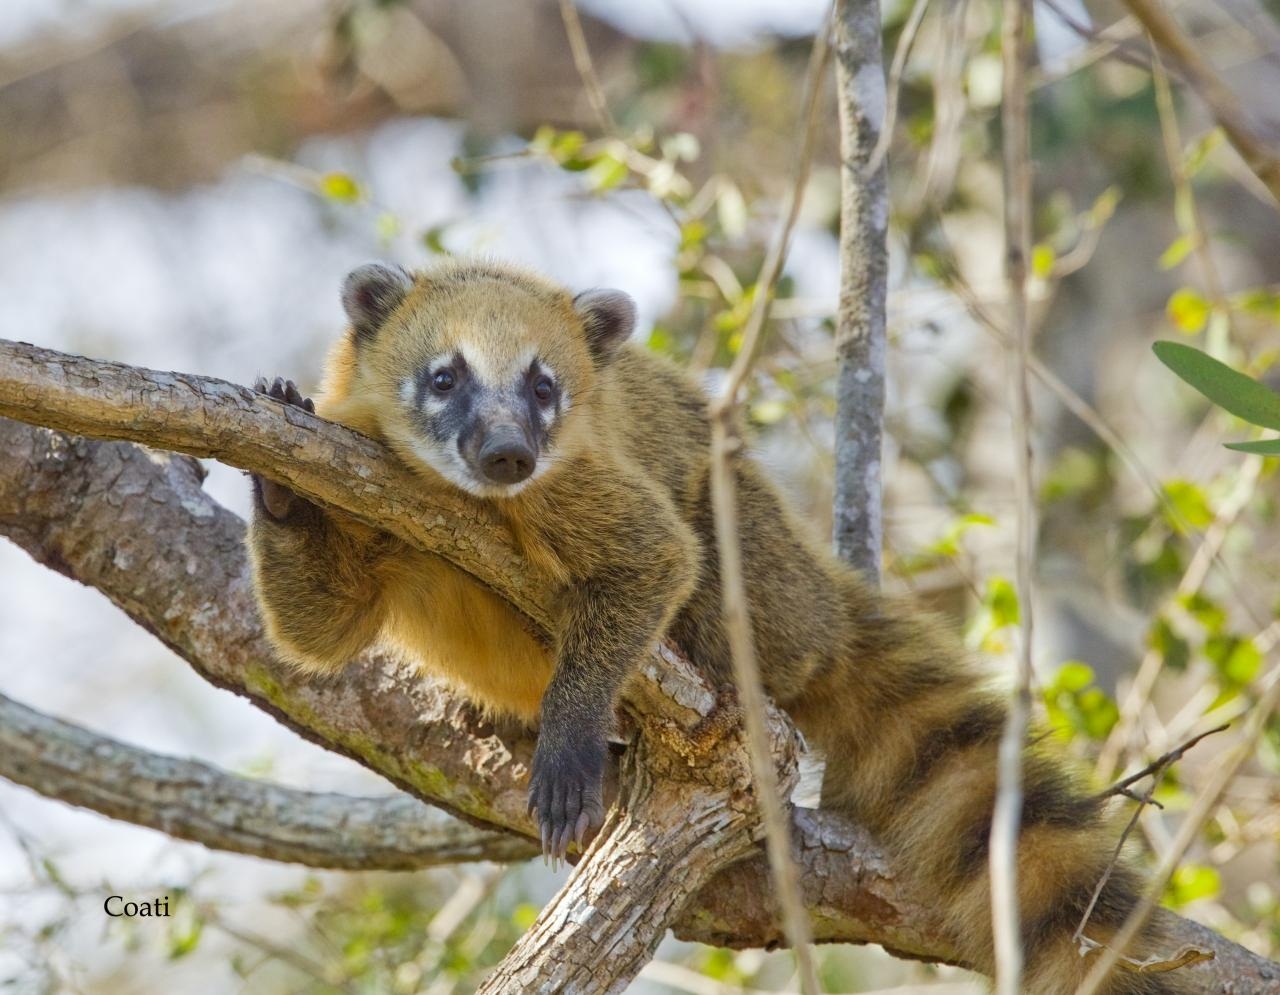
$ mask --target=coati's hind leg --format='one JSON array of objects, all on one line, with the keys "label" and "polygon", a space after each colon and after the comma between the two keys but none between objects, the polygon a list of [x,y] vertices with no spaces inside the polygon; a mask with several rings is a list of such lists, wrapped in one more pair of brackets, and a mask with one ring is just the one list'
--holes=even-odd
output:
[{"label": "coati's hind leg", "polygon": [[[261,611],[272,642],[287,660],[312,670],[331,670],[342,666],[374,640],[386,614],[377,566],[397,544],[395,539],[353,521],[338,519],[279,483],[253,473],[254,510],[248,536],[250,559]],[[276,378],[272,385],[259,378],[254,389],[275,400],[314,412],[313,402],[300,394],[293,382]]]}]

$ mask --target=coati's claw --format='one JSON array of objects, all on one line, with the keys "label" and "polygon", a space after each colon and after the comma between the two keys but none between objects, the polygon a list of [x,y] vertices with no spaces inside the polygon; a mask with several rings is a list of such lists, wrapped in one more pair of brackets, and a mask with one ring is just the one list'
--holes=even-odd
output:
[{"label": "coati's claw", "polygon": [[[284,521],[297,506],[305,503],[286,487],[255,474],[252,476],[256,501],[269,517],[277,521]],[[258,377],[254,384],[255,391],[280,402],[314,413],[315,407],[311,399],[303,396],[293,381],[277,377],[270,383],[263,377]]]},{"label": "coati's claw", "polygon": [[607,750],[604,740],[594,738],[557,749],[540,742],[535,754],[529,792],[529,811],[537,813],[544,858],[550,858],[553,866],[565,859],[571,840],[583,846],[604,821],[602,786],[604,762]]}]

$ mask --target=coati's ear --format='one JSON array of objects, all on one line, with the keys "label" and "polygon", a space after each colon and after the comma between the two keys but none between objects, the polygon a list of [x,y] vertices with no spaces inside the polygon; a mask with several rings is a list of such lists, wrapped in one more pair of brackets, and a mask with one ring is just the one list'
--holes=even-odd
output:
[{"label": "coati's ear", "polygon": [[356,269],[347,276],[342,289],[342,303],[356,336],[357,342],[369,341],[380,326],[402,301],[412,286],[413,279],[403,268],[376,264],[367,264]]},{"label": "coati's ear", "polygon": [[601,362],[609,362],[634,331],[636,320],[636,308],[632,299],[624,292],[612,289],[591,289],[578,294],[574,299],[575,310],[583,321],[588,343],[594,356]]}]

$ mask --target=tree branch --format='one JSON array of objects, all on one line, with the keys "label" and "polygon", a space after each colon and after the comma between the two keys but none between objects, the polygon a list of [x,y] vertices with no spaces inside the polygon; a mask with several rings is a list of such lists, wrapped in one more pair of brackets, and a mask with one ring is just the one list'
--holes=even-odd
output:
[{"label": "tree branch", "polygon": [[879,582],[883,531],[881,494],[882,482],[882,427],[885,390],[888,198],[886,158],[876,153],[885,119],[886,94],[882,55],[880,4],[874,0],[840,0],[837,9],[835,42],[842,167],[840,244],[841,282],[836,328],[836,347],[839,360],[835,456],[834,538],[837,552],[875,584]]},{"label": "tree branch", "polygon": [[1175,19],[1155,0],[1124,0],[1126,6],[1147,31],[1153,42],[1175,62],[1182,75],[1205,103],[1229,140],[1253,173],[1265,184],[1273,199],[1273,206],[1280,206],[1280,154],[1247,113],[1234,93],[1204,56],[1194,41],[1185,34]]},{"label": "tree branch", "polygon": [[1017,666],[1007,717],[998,750],[998,778],[988,857],[998,995],[1019,995],[1024,964],[1017,874],[1017,850],[1023,804],[1023,759],[1032,705],[1033,657],[1033,569],[1036,533],[1036,512],[1032,473],[1032,408],[1030,390],[1030,336],[1027,287],[1031,234],[1031,151],[1026,74],[1030,51],[1031,0],[1003,0],[1002,24],[1003,215],[1009,339],[1008,377],[1013,413],[1015,484],[1017,512],[1015,581],[1019,608]]},{"label": "tree branch", "polygon": [[152,754],[41,713],[0,695],[0,776],[49,797],[216,849],[321,868],[403,870],[474,861],[523,861],[537,854],[538,847],[520,837],[444,820],[420,800],[402,794],[378,799],[297,790],[233,775],[199,762]]},{"label": "tree branch", "polygon": [[[304,680],[272,657],[257,620],[243,549],[243,524],[201,491],[199,467],[190,460],[116,443],[99,443],[0,420],[0,530],[43,564],[100,590],[214,683],[246,696],[308,738],[354,758],[416,795],[476,823],[533,838],[524,795],[530,738],[496,729],[444,688],[379,656],[362,657],[329,683]],[[381,448],[341,427],[309,418],[300,428],[292,414],[230,384],[93,363],[58,354],[0,343],[0,408],[108,434],[130,434],[158,445],[185,444],[204,453],[216,447],[229,462],[275,472],[270,460],[279,458],[296,480],[334,496],[334,503],[372,521],[385,508],[391,519],[412,507],[429,524],[415,527],[444,543],[454,512],[389,483],[364,489],[364,480],[391,481],[399,471]],[[792,815],[793,847],[817,941],[879,943],[898,955],[945,961],[956,959],[929,906],[901,892],[885,856],[864,831],[830,813],[799,810]],[[678,937],[727,946],[774,946],[781,942],[764,856],[756,855],[723,869],[691,898],[673,926]],[[1213,964],[1186,969],[1210,993],[1230,979],[1238,995],[1263,995],[1280,979],[1280,967],[1184,920],[1175,920],[1177,936],[1217,951]],[[652,703],[637,702],[639,715],[675,698],[711,713],[710,694],[665,651],[650,664]],[[476,556],[477,543],[465,537],[451,559]],[[295,453],[298,445],[323,462],[308,470]],[[632,912],[643,917],[649,907],[631,905]]]}]

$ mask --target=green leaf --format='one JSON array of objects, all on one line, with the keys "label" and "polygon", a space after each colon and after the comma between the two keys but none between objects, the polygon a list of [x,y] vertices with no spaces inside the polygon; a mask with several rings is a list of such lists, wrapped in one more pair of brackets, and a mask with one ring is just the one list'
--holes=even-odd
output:
[{"label": "green leaf", "polygon": [[398,236],[402,229],[401,224],[397,216],[391,212],[381,212],[376,219],[376,228],[379,239],[385,243],[390,242]]},{"label": "green leaf", "polygon": [[1073,692],[1081,691],[1093,684],[1095,679],[1095,675],[1092,667],[1082,661],[1068,661],[1062,665],[1055,677],[1054,686],[1064,691]]},{"label": "green leaf", "polygon": [[422,240],[424,247],[433,254],[442,255],[451,255],[443,240],[449,226],[441,224],[432,227],[423,233]]},{"label": "green leaf", "polygon": [[599,192],[603,192],[614,188],[621,184],[628,176],[628,169],[625,163],[611,154],[605,153],[595,160],[587,172],[588,179],[593,189]]},{"label": "green leaf", "polygon": [[785,402],[777,399],[766,399],[751,406],[750,411],[751,420],[757,424],[766,426],[776,424],[788,415],[788,407]]},{"label": "green leaf", "polygon": [[1227,612],[1223,606],[1212,598],[1200,592],[1178,597],[1178,602],[1185,611],[1198,622],[1208,635],[1217,635],[1222,632],[1228,620]]},{"label": "green leaf", "polygon": [[1148,637],[1149,645],[1163,656],[1165,666],[1171,670],[1180,672],[1185,670],[1190,659],[1190,648],[1186,640],[1174,631],[1167,619],[1160,617],[1154,623]]},{"label": "green leaf", "polygon": [[1204,653],[1214,664],[1222,678],[1231,685],[1242,686],[1249,684],[1258,674],[1263,664],[1262,653],[1253,641],[1230,636],[1213,636],[1205,642]]},{"label": "green leaf", "polygon": [[1179,330],[1190,335],[1198,334],[1206,325],[1212,308],[1210,302],[1188,287],[1177,289],[1169,298],[1166,307],[1167,316]]},{"label": "green leaf", "polygon": [[1209,154],[1223,142],[1224,134],[1220,128],[1214,128],[1189,147],[1184,156],[1184,169],[1188,179],[1195,176],[1203,166]]},{"label": "green leaf", "polygon": [[1087,226],[1091,228],[1097,228],[1109,221],[1113,215],[1121,197],[1120,188],[1112,186],[1105,189],[1095,200],[1087,214]]},{"label": "green leaf", "polygon": [[1105,483],[1106,477],[1102,457],[1075,446],[1067,446],[1061,452],[1044,478],[1041,489],[1042,499],[1047,503],[1086,495]]},{"label": "green leaf", "polygon": [[1158,264],[1161,269],[1168,270],[1178,266],[1196,247],[1198,243],[1197,237],[1193,235],[1183,235],[1169,245],[1159,258]]},{"label": "green leaf", "polygon": [[1181,533],[1185,524],[1198,529],[1207,527],[1214,519],[1214,513],[1203,490],[1193,482],[1179,479],[1171,479],[1162,483],[1162,489],[1169,503],[1177,514],[1169,517],[1171,526]]},{"label": "green leaf", "polygon": [[1280,456],[1280,438],[1246,442],[1226,443],[1225,447],[1232,450],[1247,453],[1268,456]]},{"label": "green leaf", "polygon": [[1231,368],[1197,349],[1176,342],[1160,341],[1152,345],[1157,358],[1182,379],[1223,409],[1252,424],[1271,429],[1280,429],[1280,396],[1259,382]]},{"label": "green leaf", "polygon": [[1221,885],[1220,874],[1215,868],[1193,864],[1185,864],[1175,871],[1166,894],[1166,900],[1171,906],[1178,908],[1198,899],[1212,897],[1219,893]]},{"label": "green leaf", "polygon": [[1041,279],[1047,279],[1051,274],[1057,257],[1054,248],[1046,243],[1039,243],[1033,247],[1031,255],[1031,269],[1034,276]]},{"label": "green leaf", "polygon": [[990,516],[979,513],[968,513],[960,516],[949,524],[942,537],[928,548],[929,552],[937,556],[955,557],[960,553],[960,543],[965,534],[974,527],[992,526],[996,523]]},{"label": "green leaf", "polygon": [[997,628],[1015,625],[1019,622],[1019,604],[1016,589],[1009,581],[1001,577],[992,577],[989,581],[984,599],[991,614],[993,626]]},{"label": "green leaf", "polygon": [[512,914],[512,923],[517,929],[526,930],[533,924],[537,917],[539,911],[537,907],[528,903],[520,903],[516,907]]},{"label": "green leaf", "polygon": [[331,172],[324,175],[319,181],[319,191],[326,198],[341,203],[354,203],[361,199],[362,191],[358,182],[348,174],[340,172]]}]

